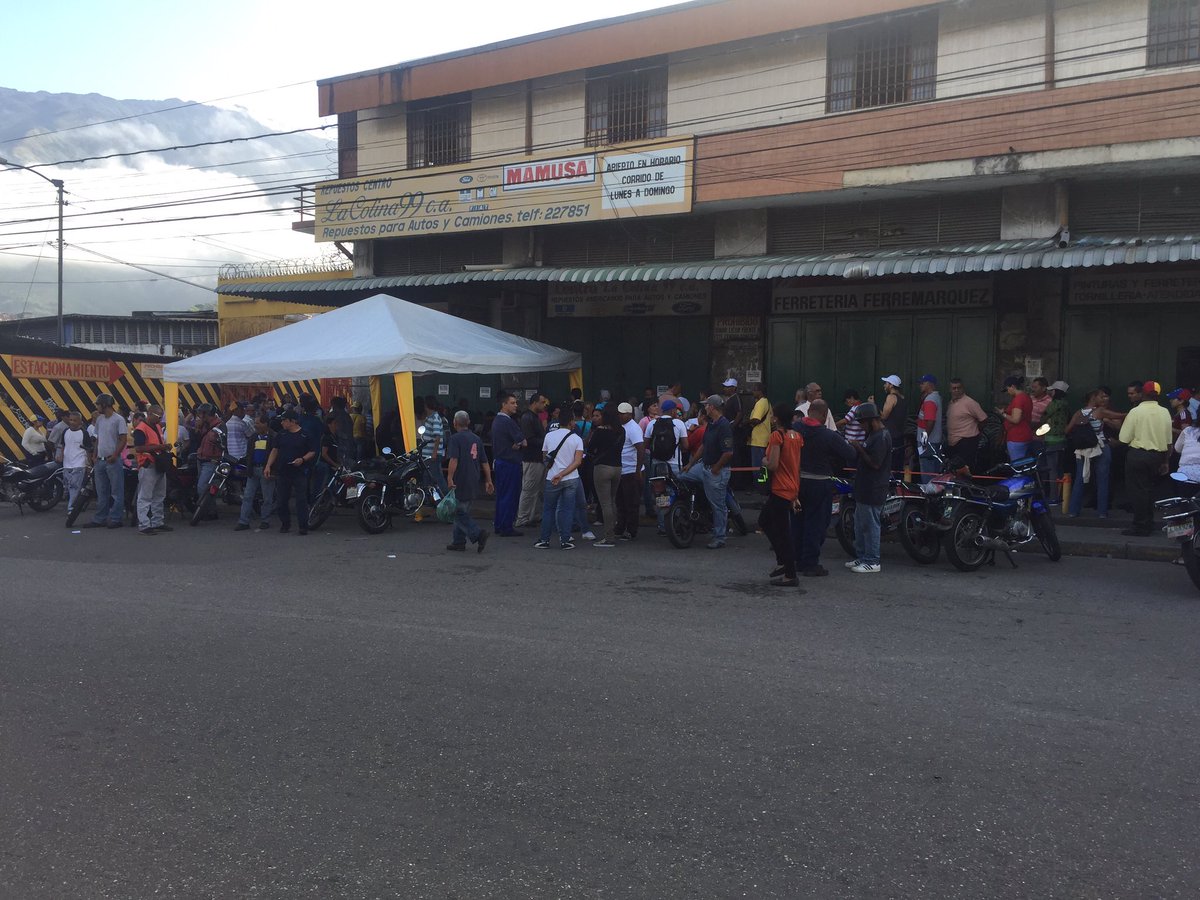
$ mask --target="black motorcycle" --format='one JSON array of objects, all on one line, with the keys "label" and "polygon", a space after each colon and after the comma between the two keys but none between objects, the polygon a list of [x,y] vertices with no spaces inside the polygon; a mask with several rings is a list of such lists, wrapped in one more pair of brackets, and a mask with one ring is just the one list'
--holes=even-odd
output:
[{"label": "black motorcycle", "polygon": [[[441,493],[421,454],[421,449],[432,441],[419,436],[416,448],[404,454],[393,455],[390,447],[383,447],[383,457],[362,465],[362,484],[347,487],[358,488],[356,512],[360,526],[369,534],[380,534],[391,525],[394,516],[412,517],[420,510],[429,497],[436,503],[441,500]],[[424,435],[424,426],[418,429],[419,435]]]},{"label": "black motorcycle", "polygon": [[347,508],[354,506],[363,486],[367,482],[363,472],[339,468],[332,475],[311,504],[308,519],[308,529],[318,529],[328,518],[335,508]]},{"label": "black motorcycle", "polygon": [[206,518],[215,518],[217,498],[221,498],[229,505],[241,505],[241,487],[246,476],[246,468],[242,463],[225,454],[217,464],[206,490],[199,495],[197,504],[189,522],[193,527]]},{"label": "black motorcycle", "polygon": [[1163,512],[1164,531],[1168,538],[1179,542],[1183,563],[1194,585],[1200,591],[1200,492],[1200,483],[1190,481],[1178,471],[1170,476],[1179,486],[1182,493],[1187,495],[1157,501],[1155,505]]},{"label": "black motorcycle", "polygon": [[[711,533],[713,528],[712,510],[704,491],[702,484],[683,480],[668,470],[665,474],[650,477],[651,489],[657,508],[666,509],[664,521],[667,536],[674,548],[683,549],[690,547],[696,535]],[[736,534],[744,536],[748,531],[742,516],[729,515],[728,520],[729,526]]]},{"label": "black motorcycle", "polygon": [[64,497],[64,484],[60,463],[48,462],[30,466],[25,464],[6,460],[0,464],[0,502],[14,503],[22,515],[26,504],[35,511],[42,512],[52,509]]}]

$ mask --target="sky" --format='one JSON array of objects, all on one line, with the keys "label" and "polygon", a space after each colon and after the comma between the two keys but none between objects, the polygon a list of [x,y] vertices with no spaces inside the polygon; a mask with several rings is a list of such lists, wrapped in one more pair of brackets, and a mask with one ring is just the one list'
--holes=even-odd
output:
[{"label": "sky", "polygon": [[[508,2],[360,0],[343,5],[302,0],[207,0],[198,4],[152,0],[41,0],[35,3],[4,3],[4,51],[0,58],[0,87],[29,92],[98,94],[117,99],[182,100],[243,109],[273,130],[318,126],[316,81],[567,26],[676,4],[668,0],[611,0],[601,5],[522,0]],[[335,250],[289,228],[293,215],[283,209],[267,215],[267,201],[246,200],[243,206],[263,212],[213,223],[157,223],[155,213],[103,216],[129,203],[128,196],[197,196],[256,189],[255,182],[232,175],[145,160],[119,160],[40,172],[67,181],[65,311],[122,313],[137,309],[177,309],[211,302],[220,264],[330,256]],[[0,227],[0,315],[51,314],[56,296],[53,189],[28,172],[0,171],[0,222],[40,217],[38,225]],[[106,127],[126,130],[117,140],[128,148],[164,146],[151,118]],[[36,165],[37,139],[23,144],[22,162]],[[72,226],[110,222],[114,226],[72,231]],[[296,182],[315,180],[310,167]]]}]

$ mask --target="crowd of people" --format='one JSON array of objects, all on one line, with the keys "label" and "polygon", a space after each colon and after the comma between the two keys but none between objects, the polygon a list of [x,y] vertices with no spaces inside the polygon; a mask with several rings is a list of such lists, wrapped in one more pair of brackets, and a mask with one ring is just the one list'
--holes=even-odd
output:
[{"label": "crowd of people", "polygon": [[[987,411],[956,377],[948,380],[948,399],[943,399],[936,374],[921,375],[911,401],[898,374],[881,377],[877,396],[848,389],[834,411],[816,382],[798,389],[790,402],[771,402],[762,384],[751,384],[744,402],[737,379],[729,378],[708,396],[687,399],[680,384],[617,402],[606,390],[592,403],[577,390],[559,404],[534,391],[523,406],[514,393],[501,396],[498,410],[480,417],[460,405],[446,410],[435,397],[415,398],[416,419],[424,434],[422,453],[433,483],[456,494],[458,509],[448,550],[483,549],[490,534],[513,539],[536,527],[535,548],[573,550],[581,539],[602,550],[640,539],[643,518],[665,534],[664,513],[651,494],[651,477],[668,475],[700,486],[713,511],[710,550],[725,547],[731,518],[744,532],[746,521],[730,487],[735,470],[745,473],[744,488],[759,471],[767,493],[759,523],[777,557],[772,582],[791,586],[799,578],[827,575],[819,556],[830,519],[833,477],[854,471],[856,558],[847,565],[853,573],[879,572],[879,515],[892,478],[928,479],[945,468],[978,473],[998,461],[1040,457],[1047,496],[1056,499],[1063,471],[1074,474],[1067,515],[1077,517],[1092,494],[1098,515],[1109,515],[1114,454],[1122,453],[1127,498],[1135,515],[1130,534],[1150,534],[1153,484],[1174,458],[1180,470],[1200,481],[1200,398],[1184,387],[1164,394],[1158,382],[1130,382],[1127,413],[1111,409],[1111,390],[1098,386],[1072,411],[1066,382],[1010,376],[1001,385],[1007,402]],[[170,531],[164,517],[165,481],[174,461],[195,454],[197,496],[203,496],[221,458],[244,464],[245,482],[235,530],[268,529],[273,518],[282,532],[307,533],[308,504],[334,471],[404,441],[398,413],[386,414],[373,430],[360,405],[336,396],[326,412],[312,395],[251,398],[219,410],[208,403],[183,411],[176,435],[163,434],[163,409],[153,402],[117,412],[112,395],[103,394],[86,421],[80,412],[59,412],[53,425],[39,415],[21,440],[31,462],[53,458],[62,464],[70,511],[91,469],[98,502],[84,528],[123,527],[126,473],[136,471],[138,532],[149,535]],[[491,532],[471,520],[472,501],[493,493],[496,500]]]}]

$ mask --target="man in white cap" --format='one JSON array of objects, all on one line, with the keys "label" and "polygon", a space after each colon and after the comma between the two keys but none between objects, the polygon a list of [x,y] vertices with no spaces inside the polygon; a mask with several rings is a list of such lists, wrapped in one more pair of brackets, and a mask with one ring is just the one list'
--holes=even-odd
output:
[{"label": "man in white cap", "polygon": [[896,373],[882,378],[886,395],[883,405],[879,410],[879,416],[891,439],[892,471],[901,472],[905,467],[905,455],[904,432],[908,417],[908,407],[906,399],[901,391],[901,379]]},{"label": "man in white cap", "polygon": [[618,539],[630,541],[636,539],[639,523],[639,502],[642,492],[644,435],[637,422],[633,421],[634,409],[630,403],[624,401],[617,407],[624,434],[624,441],[621,453],[621,474],[617,489],[616,508],[617,521],[616,527]]},{"label": "man in white cap", "polygon": [[[747,445],[748,434],[745,428],[745,420],[738,391],[738,380],[730,376],[722,384],[722,391],[724,402],[724,414],[730,424],[734,439],[734,457],[730,464],[731,467],[746,466],[750,463]],[[739,489],[750,487],[751,480],[742,473],[735,481],[734,488]]]}]

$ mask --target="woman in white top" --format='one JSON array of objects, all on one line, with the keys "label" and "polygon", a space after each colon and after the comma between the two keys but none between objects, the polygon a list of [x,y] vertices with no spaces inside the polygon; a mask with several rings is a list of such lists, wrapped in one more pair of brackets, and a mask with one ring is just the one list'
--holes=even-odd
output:
[{"label": "woman in white top", "polygon": [[1094,390],[1088,394],[1084,408],[1075,412],[1067,426],[1067,434],[1080,423],[1087,423],[1096,433],[1100,454],[1092,456],[1088,461],[1076,454],[1075,479],[1071,494],[1068,513],[1070,518],[1080,516],[1088,484],[1084,477],[1087,470],[1089,477],[1088,481],[1096,482],[1098,517],[1108,518],[1109,500],[1109,486],[1112,452],[1105,436],[1103,426],[1107,422],[1119,427],[1123,416],[1107,408],[1109,397],[1103,391]]},{"label": "woman in white top", "polygon": [[1191,481],[1200,483],[1200,426],[1191,425],[1184,428],[1180,433],[1174,445],[1175,451],[1180,454],[1180,459],[1178,471],[1183,474]]},{"label": "woman in white top", "polygon": [[574,431],[574,416],[570,405],[564,405],[558,416],[559,427],[546,433],[543,443],[543,453],[546,460],[546,480],[543,496],[543,513],[540,538],[535,547],[539,549],[549,549],[551,530],[557,524],[560,540],[560,549],[575,549],[571,537],[577,500],[576,495],[582,486],[578,470],[583,461],[584,451],[582,439]]}]

